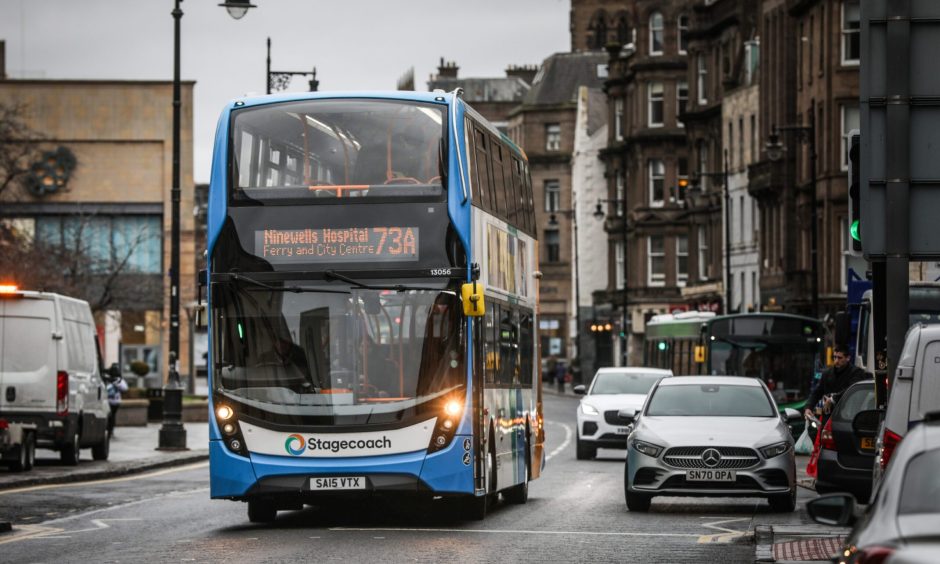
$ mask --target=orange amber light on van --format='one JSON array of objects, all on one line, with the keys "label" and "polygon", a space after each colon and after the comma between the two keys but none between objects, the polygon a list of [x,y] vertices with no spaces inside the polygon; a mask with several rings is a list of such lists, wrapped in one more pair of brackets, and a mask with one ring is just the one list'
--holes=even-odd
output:
[{"label": "orange amber light on van", "polygon": [[8,284],[0,284],[0,294],[10,294],[14,293],[18,291],[18,287],[16,285]]}]

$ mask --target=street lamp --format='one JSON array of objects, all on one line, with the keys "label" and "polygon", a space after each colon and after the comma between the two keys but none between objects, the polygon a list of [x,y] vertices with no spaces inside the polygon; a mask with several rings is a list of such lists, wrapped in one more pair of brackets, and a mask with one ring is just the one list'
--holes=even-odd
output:
[{"label": "street lamp", "polygon": [[627,201],[625,197],[622,199],[598,199],[592,216],[599,221],[605,219],[605,213],[603,209],[603,204],[608,203],[614,206],[620,206],[622,211],[622,231],[623,277],[622,298],[621,325],[622,337],[622,354],[623,362],[622,366],[627,366],[629,358],[629,331],[627,322],[628,318],[628,258],[627,235],[628,231],[627,214]]},{"label": "street lamp", "polygon": [[724,252],[725,274],[725,303],[724,310],[725,314],[731,313],[732,301],[732,280],[730,254],[731,240],[731,235],[730,224],[731,220],[730,213],[730,196],[728,180],[729,167],[728,164],[728,152],[726,149],[724,153],[723,170],[720,172],[711,172],[697,171],[693,173],[693,183],[701,189],[700,178],[721,178],[722,182],[724,202],[724,243],[723,248]]},{"label": "street lamp", "polygon": [[773,126],[766,148],[768,159],[774,162],[782,160],[786,149],[780,141],[780,132],[792,131],[798,135],[800,143],[808,143],[810,155],[811,208],[811,270],[812,312],[814,317],[819,317],[818,258],[818,240],[816,179],[817,159],[815,121],[815,112],[809,112],[809,125]]},{"label": "street lamp", "polygon": [[[181,97],[180,64],[180,21],[183,15],[180,5],[183,0],[175,0],[174,9],[171,13],[174,20],[174,52],[172,150],[171,223],[169,339],[168,365],[168,381],[164,387],[163,422],[159,432],[158,449],[169,450],[186,450],[186,432],[182,422],[182,389],[179,372],[180,286],[180,202],[181,198],[180,177]],[[236,19],[243,17],[248,9],[255,7],[246,0],[230,0],[218,5],[226,8],[231,16]]]},{"label": "street lamp", "polygon": [[310,92],[316,92],[318,88],[319,83],[316,79],[316,68],[314,67],[312,71],[271,71],[271,40],[268,36],[267,41],[266,80],[266,93],[271,95],[272,91],[280,91],[286,89],[290,82],[293,76],[312,76],[308,83]]}]

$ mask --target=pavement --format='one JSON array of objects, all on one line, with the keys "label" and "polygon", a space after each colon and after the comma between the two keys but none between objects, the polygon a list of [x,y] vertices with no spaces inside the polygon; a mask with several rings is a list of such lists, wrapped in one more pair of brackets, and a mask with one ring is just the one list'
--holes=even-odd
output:
[{"label": "pavement", "polygon": [[[35,467],[29,472],[13,472],[5,467],[0,467],[0,490],[104,479],[201,461],[208,459],[208,423],[185,423],[187,450],[156,450],[159,440],[159,431],[162,425],[158,423],[141,426],[117,427],[111,441],[108,461],[93,461],[90,448],[82,450],[78,466],[67,466],[60,464],[58,451],[37,448]],[[0,534],[10,530],[10,524],[0,519]]]}]

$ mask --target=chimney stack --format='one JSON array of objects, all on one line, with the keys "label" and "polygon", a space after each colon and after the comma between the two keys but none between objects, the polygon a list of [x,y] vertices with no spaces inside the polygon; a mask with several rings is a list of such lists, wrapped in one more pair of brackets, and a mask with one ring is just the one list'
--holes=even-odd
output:
[{"label": "chimney stack", "polygon": [[5,62],[5,41],[0,39],[0,80],[4,80],[8,77],[6,75]]},{"label": "chimney stack", "polygon": [[510,65],[505,71],[507,77],[518,77],[528,84],[531,86],[538,71],[538,65]]},{"label": "chimney stack", "polygon": [[440,59],[440,64],[438,68],[438,79],[451,78],[456,79],[458,75],[458,70],[459,68],[454,61],[446,62],[442,56]]}]

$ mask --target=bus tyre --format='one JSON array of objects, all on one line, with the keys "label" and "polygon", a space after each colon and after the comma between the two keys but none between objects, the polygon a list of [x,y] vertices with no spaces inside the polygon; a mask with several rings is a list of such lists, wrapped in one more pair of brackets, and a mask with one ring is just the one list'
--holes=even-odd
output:
[{"label": "bus tyre", "polygon": [[772,511],[786,513],[792,512],[796,509],[797,501],[797,489],[795,485],[790,492],[786,494],[770,496],[768,500]]},{"label": "bus tyre", "polygon": [[251,523],[271,523],[275,521],[277,513],[277,509],[271,502],[264,500],[248,500],[248,518]]},{"label": "bus tyre", "polygon": [[528,486],[530,470],[530,458],[529,443],[527,439],[526,443],[525,468],[522,483],[512,487],[503,492],[503,497],[507,502],[515,504],[523,504],[527,503],[528,495]]},{"label": "bus tyre", "polygon": [[469,520],[479,521],[487,517],[490,495],[474,496],[472,495],[461,500],[460,509],[462,518]]},{"label": "bus tyre", "polygon": [[596,458],[597,448],[584,441],[577,439],[576,442],[576,456],[577,460],[588,460]]},{"label": "bus tyre", "polygon": [[94,460],[99,461],[106,461],[109,457],[111,433],[106,431],[102,442],[92,447],[92,455]]},{"label": "bus tyre", "polygon": [[80,431],[78,429],[72,436],[70,442],[62,447],[60,451],[60,459],[63,464],[71,466],[78,465],[80,457]]}]

